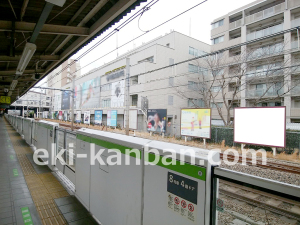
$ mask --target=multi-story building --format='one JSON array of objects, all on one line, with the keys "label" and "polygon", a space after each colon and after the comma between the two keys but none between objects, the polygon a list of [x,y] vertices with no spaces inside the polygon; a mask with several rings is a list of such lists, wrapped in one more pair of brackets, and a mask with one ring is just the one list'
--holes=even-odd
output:
[{"label": "multi-story building", "polygon": [[[152,109],[167,109],[167,120],[171,125],[167,132],[179,134],[180,116],[180,109],[184,107],[193,107],[192,102],[189,96],[184,96],[179,93],[177,87],[183,87],[189,91],[189,80],[187,76],[193,73],[195,69],[188,62],[183,64],[175,65],[177,63],[196,56],[210,52],[210,45],[172,30],[171,32],[146,43],[118,57],[114,60],[99,67],[94,69],[88,73],[81,76],[77,76],[75,92],[75,110],[90,111],[92,122],[95,109],[103,109],[103,122],[106,123],[107,110],[118,110],[117,123],[124,127],[125,95],[126,58],[130,58],[130,109],[138,109],[138,130],[146,130],[146,110],[142,106],[142,102],[147,102],[147,108]],[[65,89],[71,89],[72,84],[70,83],[62,87]],[[159,69],[166,66],[171,66],[164,69]]]},{"label": "multi-story building", "polygon": [[[225,15],[216,19],[212,23],[211,37],[212,43],[211,48],[212,52],[221,50],[225,48],[230,48],[223,53],[229,64],[228,75],[230,77],[230,67],[234,67],[235,62],[234,58],[241,56],[247,60],[242,60],[243,66],[247,72],[241,79],[241,87],[244,86],[237,96],[237,101],[235,106],[286,106],[286,116],[287,122],[300,122],[300,86],[298,87],[300,71],[298,68],[300,52],[299,30],[296,28],[300,26],[300,0],[259,0],[245,6],[232,11]],[[218,114],[215,110],[213,117],[218,118]],[[224,101],[220,97],[220,102]],[[230,88],[227,93],[230,94]],[[243,43],[245,45],[238,45]]]},{"label": "multi-story building", "polygon": [[51,97],[45,93],[41,92],[29,91],[11,105],[11,109],[16,109],[21,111],[23,113],[20,115],[24,115],[29,110],[33,110],[38,117],[42,118],[43,116],[43,112],[49,112],[50,107],[51,103]]},{"label": "multi-story building", "polygon": [[[47,86],[51,88],[61,89],[64,86],[71,83],[72,81],[72,77],[76,78],[76,75],[78,78],[81,74],[80,66],[80,62],[74,62],[74,59],[68,59],[57,68],[53,71],[47,76]],[[52,101],[50,111],[57,111],[61,110],[61,104],[62,92],[59,90],[54,90],[48,89],[47,92],[48,95],[51,96]]]}]

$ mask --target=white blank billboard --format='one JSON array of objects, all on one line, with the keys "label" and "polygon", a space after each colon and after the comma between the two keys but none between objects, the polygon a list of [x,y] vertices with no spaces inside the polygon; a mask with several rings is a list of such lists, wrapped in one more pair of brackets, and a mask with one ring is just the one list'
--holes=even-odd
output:
[{"label": "white blank billboard", "polygon": [[262,145],[276,147],[285,147],[286,131],[286,107],[258,107],[256,108],[234,108],[234,142],[246,144]]},{"label": "white blank billboard", "polygon": [[137,120],[138,116],[138,110],[132,109],[134,110],[129,110],[129,129],[137,130],[137,126],[138,122]]}]

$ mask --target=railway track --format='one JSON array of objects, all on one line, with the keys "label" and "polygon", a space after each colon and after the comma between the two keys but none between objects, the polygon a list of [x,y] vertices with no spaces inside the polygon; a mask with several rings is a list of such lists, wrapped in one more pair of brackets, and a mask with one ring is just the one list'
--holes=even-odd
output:
[{"label": "railway track", "polygon": [[[279,171],[292,173],[300,175],[300,167],[284,164],[272,162],[267,162],[267,163],[265,166],[262,161],[263,160],[257,159],[256,160],[256,164],[254,164],[252,163],[252,159],[247,157],[246,159],[246,163],[247,165],[251,165],[263,168],[268,169],[278,170]],[[234,155],[227,155],[227,160],[230,161],[234,161],[235,157]],[[238,162],[241,163],[243,162],[243,157],[241,156],[239,156],[239,158]],[[224,154],[222,153],[220,153],[221,159],[224,160]]]},{"label": "railway track", "polygon": [[[275,207],[273,203],[268,203],[268,201],[266,201],[260,200],[265,197],[271,200],[275,200],[278,202],[285,203],[299,207],[300,203],[295,201],[283,198],[276,196],[257,190],[246,187],[228,182],[226,181],[220,181],[220,184],[219,193],[226,196],[240,201],[245,202],[251,205],[271,212],[288,218],[296,220],[300,223],[300,212],[298,213],[291,210],[280,207],[279,208],[280,203],[276,205]],[[246,193],[241,194],[237,193],[240,191],[248,192],[252,194],[250,198]],[[226,185],[232,187],[234,187],[234,189],[226,188]]]}]

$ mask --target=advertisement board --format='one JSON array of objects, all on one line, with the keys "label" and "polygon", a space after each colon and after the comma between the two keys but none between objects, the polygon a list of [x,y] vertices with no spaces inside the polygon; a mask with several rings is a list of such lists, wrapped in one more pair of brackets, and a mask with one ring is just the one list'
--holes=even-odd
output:
[{"label": "advertisement board", "polygon": [[101,125],[102,123],[102,110],[95,110],[95,125]]},{"label": "advertisement board", "polygon": [[166,132],[167,109],[148,109],[147,112],[147,130],[150,132],[155,132],[162,133]]},{"label": "advertisement board", "polygon": [[130,109],[129,112],[129,129],[137,130],[138,123],[137,119],[138,115],[138,110],[134,109]]},{"label": "advertisement board", "polygon": [[121,81],[120,81],[112,83],[111,103],[111,105],[112,108],[123,107],[124,105],[125,97],[124,92],[125,94],[125,81],[123,80]]},{"label": "advertisement board", "polygon": [[180,124],[181,135],[185,136],[189,136],[202,138],[209,139],[211,138],[211,109],[209,108],[189,108],[185,109],[181,109],[181,126]]},{"label": "advertisement board", "polygon": [[89,124],[90,126],[90,111],[84,111],[84,124]]},{"label": "advertisement board", "polygon": [[107,113],[107,126],[109,126],[116,127],[117,125],[117,110],[108,110]]},{"label": "advertisement board", "polygon": [[49,112],[47,111],[43,111],[43,118],[45,118],[43,119],[48,118]]},{"label": "advertisement board", "polygon": [[70,109],[70,91],[62,91],[62,98],[61,105],[61,109],[64,110]]},{"label": "advertisement board", "polygon": [[286,144],[286,107],[256,107],[254,108],[240,107],[238,108],[234,108],[234,142],[238,143],[268,146],[275,147],[285,148]]},{"label": "advertisement board", "polygon": [[76,115],[75,122],[77,123],[81,123],[81,111],[76,111]]},{"label": "advertisement board", "polygon": [[67,121],[68,119],[68,115],[67,111],[64,111],[63,117],[64,119],[62,120]]},{"label": "advertisement board", "polygon": [[76,109],[78,109],[99,108],[100,106],[100,84],[101,80],[100,77],[99,77],[92,79],[81,84],[76,85],[74,99],[75,97],[75,105]]},{"label": "advertisement board", "polygon": [[59,120],[62,120],[63,118],[63,112],[61,111],[59,111]]}]

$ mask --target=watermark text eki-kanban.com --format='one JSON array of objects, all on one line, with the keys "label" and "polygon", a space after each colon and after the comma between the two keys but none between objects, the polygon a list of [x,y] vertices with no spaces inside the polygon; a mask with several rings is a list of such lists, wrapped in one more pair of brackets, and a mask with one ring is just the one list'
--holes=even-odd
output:
[{"label": "watermark text eki-kanban.com", "polygon": [[[142,151],[138,149],[125,149],[125,152],[118,149],[106,149],[100,148],[96,149],[96,145],[92,143],[90,145],[90,154],[83,153],[85,154],[74,153],[74,144],[70,142],[68,150],[64,149],[56,150],[56,144],[52,144],[51,153],[51,157],[48,150],[44,149],[38,149],[34,152],[33,159],[36,164],[41,165],[56,165],[56,161],[59,160],[62,165],[74,165],[74,160],[82,158],[89,158],[90,165],[94,165],[98,163],[101,165],[129,165],[133,164],[137,165],[141,165],[141,159],[144,158],[144,165],[156,165],[161,162],[164,165],[176,165],[178,160],[180,164],[184,165],[187,162],[193,165],[205,165],[204,159],[199,158],[199,150],[187,147],[186,149],[180,149],[180,151],[171,149],[165,149],[161,151],[153,148],[150,149],[149,146],[145,145]],[[256,165],[256,160],[259,153],[263,165],[266,165],[267,159],[267,152],[263,149],[258,150],[250,149],[242,149],[242,155],[235,149],[228,149],[223,152],[223,163],[230,166],[236,165],[240,161],[240,157],[242,157],[242,164],[246,166],[247,158],[251,153],[252,159],[252,165]],[[216,152],[222,153],[220,149],[212,149],[207,152],[206,159],[211,165],[218,165],[222,162],[214,157]],[[234,159],[232,161],[232,157],[228,157],[228,155],[233,155]],[[38,158],[42,158],[43,162],[39,162]],[[67,151],[69,157],[64,157]],[[130,160],[132,155],[136,160]]]}]

